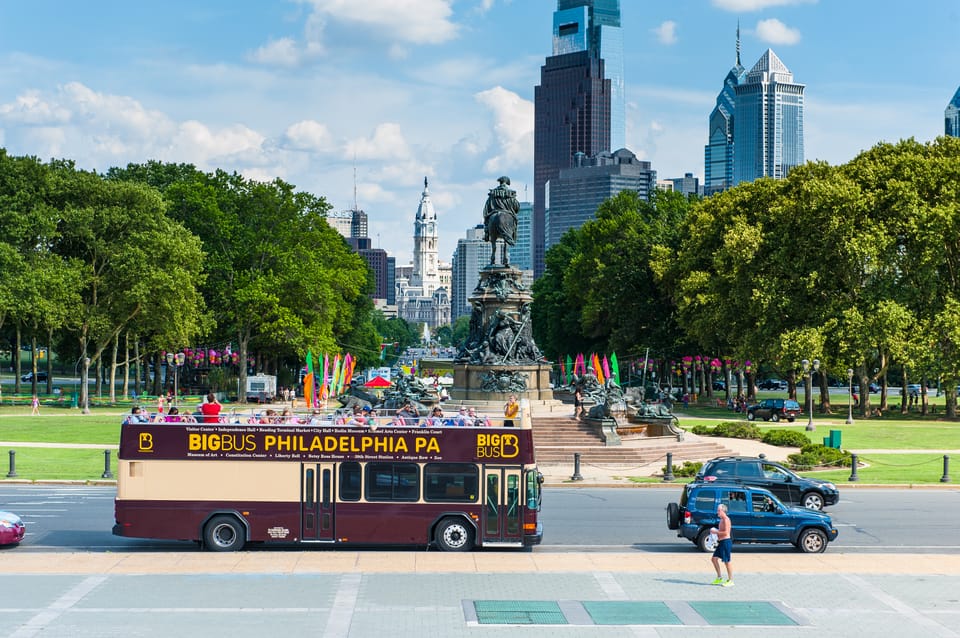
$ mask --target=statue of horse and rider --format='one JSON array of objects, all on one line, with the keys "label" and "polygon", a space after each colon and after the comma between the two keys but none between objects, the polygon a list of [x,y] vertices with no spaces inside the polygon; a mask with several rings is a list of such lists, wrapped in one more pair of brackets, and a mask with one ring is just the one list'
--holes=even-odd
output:
[{"label": "statue of horse and rider", "polygon": [[519,203],[516,197],[516,191],[509,188],[510,180],[508,176],[503,176],[498,179],[498,186],[489,190],[488,197],[483,211],[485,228],[484,241],[491,242],[491,266],[496,265],[497,247],[498,241],[502,239],[502,266],[509,266],[508,246],[516,245],[519,208]]}]

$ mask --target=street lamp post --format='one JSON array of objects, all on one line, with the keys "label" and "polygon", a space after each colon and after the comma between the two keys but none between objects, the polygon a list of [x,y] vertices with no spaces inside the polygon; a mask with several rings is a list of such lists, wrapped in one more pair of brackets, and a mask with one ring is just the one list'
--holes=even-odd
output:
[{"label": "street lamp post", "polygon": [[852,380],[854,371],[848,368],[847,372],[848,380],[848,416],[846,420],[846,424],[853,424],[854,422],[852,415]]},{"label": "street lamp post", "polygon": [[805,358],[801,363],[806,381],[806,388],[808,408],[808,422],[805,429],[808,431],[815,431],[815,426],[813,420],[812,378],[812,373],[819,370],[820,362],[818,359],[814,359],[812,363]]},{"label": "street lamp post", "polygon": [[174,369],[175,376],[174,397],[174,404],[178,405],[179,392],[178,389],[178,382],[179,368],[185,361],[185,354],[181,352],[176,354],[168,352],[166,356],[168,367],[168,373],[171,367]]},{"label": "street lamp post", "polygon": [[83,405],[82,414],[90,414],[89,403],[89,387],[88,383],[89,375],[90,357],[83,357],[84,371],[82,382]]}]

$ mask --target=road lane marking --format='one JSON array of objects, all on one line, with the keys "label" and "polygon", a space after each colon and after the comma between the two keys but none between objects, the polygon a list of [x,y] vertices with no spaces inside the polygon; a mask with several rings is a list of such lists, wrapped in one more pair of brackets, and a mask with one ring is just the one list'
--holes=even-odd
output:
[{"label": "road lane marking", "polygon": [[64,613],[69,610],[87,595],[107,579],[107,576],[91,576],[84,579],[52,603],[45,609],[26,622],[11,634],[11,638],[31,638],[43,632],[47,627]]}]

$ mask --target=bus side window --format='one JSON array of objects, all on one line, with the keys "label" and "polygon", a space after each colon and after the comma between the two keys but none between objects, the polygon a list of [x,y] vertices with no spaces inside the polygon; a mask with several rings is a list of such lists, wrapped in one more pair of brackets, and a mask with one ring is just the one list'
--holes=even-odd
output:
[{"label": "bus side window", "polygon": [[339,479],[340,499],[343,501],[359,501],[361,494],[361,468],[359,462],[344,462],[340,464],[340,475]]}]

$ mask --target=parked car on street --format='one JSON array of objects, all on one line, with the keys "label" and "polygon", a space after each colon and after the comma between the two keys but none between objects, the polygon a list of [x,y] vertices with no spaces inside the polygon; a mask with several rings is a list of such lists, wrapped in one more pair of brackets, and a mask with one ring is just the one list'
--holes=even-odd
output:
[{"label": "parked car on street", "polygon": [[713,390],[718,391],[723,391],[726,389],[726,385],[725,381],[721,380],[714,380],[712,384]]},{"label": "parked car on street", "polygon": [[767,379],[760,382],[757,387],[762,390],[780,390],[787,389],[787,382],[779,379]]},{"label": "parked car on street", "polygon": [[[46,382],[48,378],[47,372],[42,371],[37,371],[36,378],[37,382]],[[32,382],[34,376],[33,372],[30,372],[21,376],[21,382],[27,383]]]},{"label": "parked car on street", "polygon": [[731,524],[731,537],[734,543],[791,543],[801,551],[808,553],[821,553],[839,534],[828,514],[808,509],[786,506],[769,491],[761,488],[727,483],[691,483],[684,486],[679,502],[669,503],[667,507],[667,529],[677,530],[677,535],[691,541],[703,552],[713,551],[716,545],[715,536],[710,535],[710,529],[718,524],[717,507],[722,503],[726,505]]},{"label": "parked car on street", "polygon": [[704,483],[715,482],[730,482],[764,488],[776,495],[782,502],[800,505],[808,509],[821,510],[826,506],[835,505],[839,500],[839,491],[834,483],[800,476],[782,465],[764,458],[728,456],[715,458],[706,462],[694,478],[694,482]]},{"label": "parked car on street", "polygon": [[763,399],[758,403],[747,407],[747,419],[752,421],[759,418],[765,421],[770,421],[777,422],[784,419],[792,423],[801,412],[800,404],[797,401],[789,399]]},{"label": "parked car on street", "polygon": [[10,512],[0,511],[0,545],[6,545],[17,544],[23,540],[25,533],[25,527],[19,516]]}]

